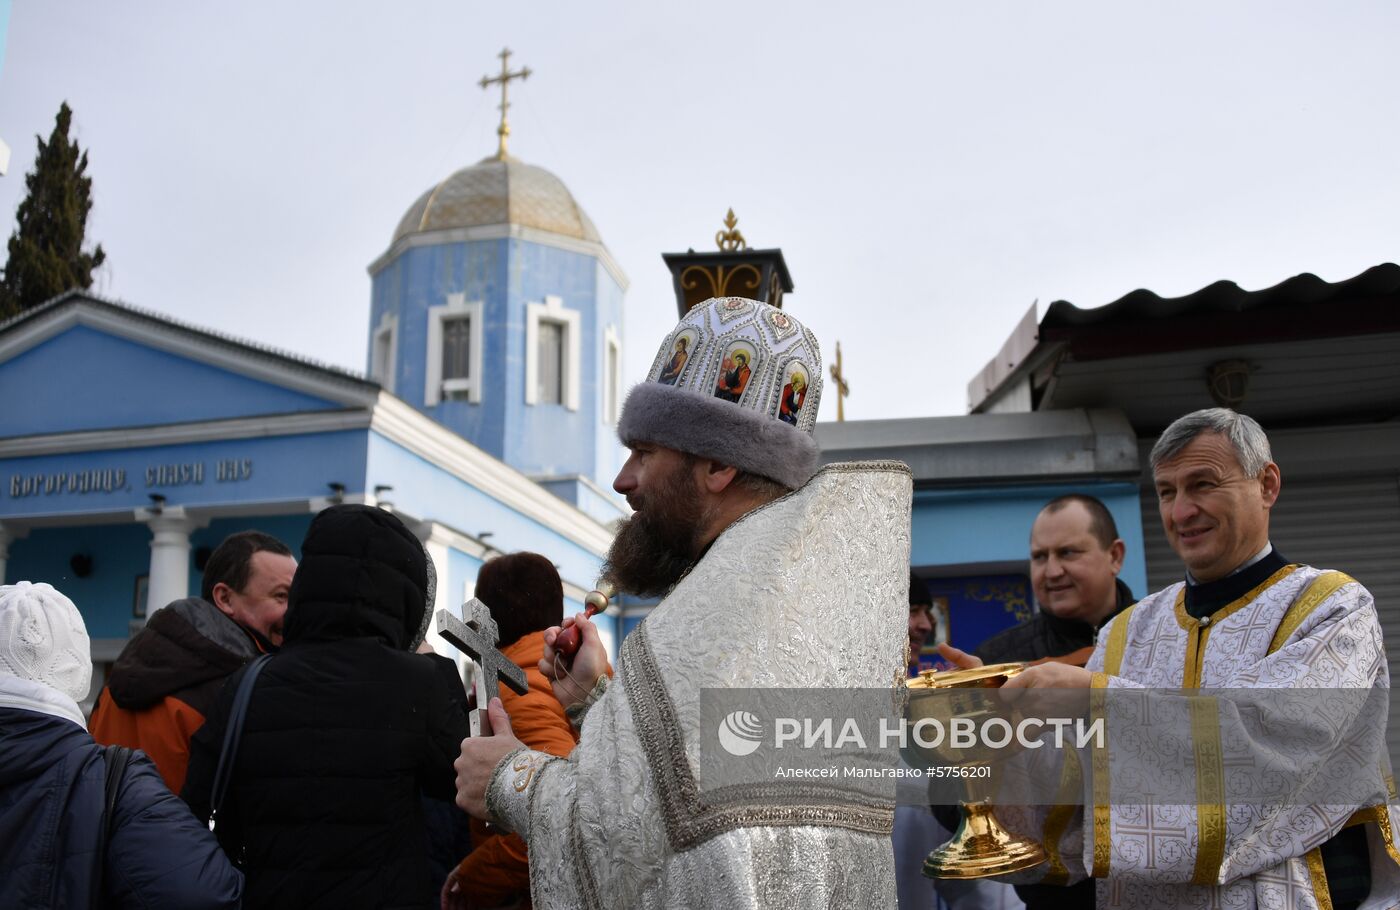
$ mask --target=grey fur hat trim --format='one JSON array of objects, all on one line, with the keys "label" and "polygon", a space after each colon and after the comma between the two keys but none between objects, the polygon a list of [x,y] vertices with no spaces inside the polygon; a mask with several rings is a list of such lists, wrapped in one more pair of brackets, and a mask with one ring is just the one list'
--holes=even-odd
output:
[{"label": "grey fur hat trim", "polygon": [[713,460],[774,480],[790,488],[802,487],[818,468],[819,449],[811,434],[758,412],[709,395],[648,381],[633,388],[628,396],[617,428],[624,446],[643,441]]}]

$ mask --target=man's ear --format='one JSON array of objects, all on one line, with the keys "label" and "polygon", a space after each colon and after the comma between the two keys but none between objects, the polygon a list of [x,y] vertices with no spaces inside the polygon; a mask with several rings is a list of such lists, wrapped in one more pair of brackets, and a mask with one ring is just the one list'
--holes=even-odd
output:
[{"label": "man's ear", "polygon": [[1277,499],[1281,489],[1281,473],[1277,464],[1271,462],[1266,464],[1259,477],[1263,502],[1265,509],[1270,509]]},{"label": "man's ear", "polygon": [[1108,549],[1110,557],[1112,569],[1115,576],[1121,571],[1125,557],[1126,549],[1126,545],[1122,539],[1115,539]]},{"label": "man's ear", "polygon": [[211,597],[216,608],[228,616],[233,617],[234,613],[230,597],[233,590],[230,586],[221,582],[215,585],[211,591]]},{"label": "man's ear", "polygon": [[701,475],[701,481],[708,492],[714,494],[721,493],[731,485],[738,473],[738,469],[732,466],[709,460],[701,460],[697,466],[697,470]]}]

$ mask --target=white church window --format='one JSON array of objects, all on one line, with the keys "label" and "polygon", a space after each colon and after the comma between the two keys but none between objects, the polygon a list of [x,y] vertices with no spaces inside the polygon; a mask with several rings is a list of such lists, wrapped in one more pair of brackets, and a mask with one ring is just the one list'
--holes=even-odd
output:
[{"label": "white church window", "polygon": [[370,378],[379,383],[382,388],[392,393],[394,387],[397,316],[386,312],[382,317],[379,326],[374,330],[371,353]]},{"label": "white church window", "polygon": [[546,296],[544,303],[528,303],[526,325],[526,373],[525,392],[527,404],[562,404],[570,410],[578,411],[580,399],[580,370],[581,314],[576,310],[566,309],[558,296]]},{"label": "white church window", "polygon": [[448,294],[446,304],[428,308],[428,333],[426,375],[424,395],[424,406],[433,406],[444,400],[464,399],[474,403],[480,403],[483,389],[482,340],[482,302],[466,302],[465,294]]},{"label": "white church window", "polygon": [[564,337],[567,327],[563,324],[542,319],[538,328],[537,374],[538,384],[536,402],[540,404],[562,404],[564,399],[563,380]]},{"label": "white church window", "polygon": [[443,319],[442,326],[443,343],[442,350],[442,379],[447,380],[470,378],[470,350],[471,318],[466,316]]},{"label": "white church window", "polygon": [[603,390],[603,418],[607,424],[614,425],[618,422],[620,405],[621,371],[621,356],[620,343],[615,327],[609,325],[605,333],[605,342],[604,371],[602,384]]}]

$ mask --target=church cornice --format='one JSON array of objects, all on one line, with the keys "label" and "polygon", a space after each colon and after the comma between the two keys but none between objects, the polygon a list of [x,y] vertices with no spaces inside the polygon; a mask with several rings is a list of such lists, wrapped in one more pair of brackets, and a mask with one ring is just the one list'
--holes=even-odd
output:
[{"label": "church cornice", "polygon": [[553,495],[521,472],[495,458],[452,431],[425,416],[397,397],[382,391],[373,411],[370,428],[387,439],[422,457],[447,472],[600,557],[606,554],[614,535],[610,530],[578,508]]},{"label": "church cornice", "polygon": [[595,257],[625,293],[631,282],[606,247],[599,243],[570,237],[521,225],[504,224],[470,226],[412,233],[399,238],[389,249],[370,264],[367,271],[373,277],[409,248],[503,239],[517,239]]}]

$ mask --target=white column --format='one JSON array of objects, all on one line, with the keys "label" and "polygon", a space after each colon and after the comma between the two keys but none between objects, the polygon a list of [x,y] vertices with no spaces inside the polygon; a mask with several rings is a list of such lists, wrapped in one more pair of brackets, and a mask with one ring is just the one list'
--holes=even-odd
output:
[{"label": "white column", "polygon": [[8,546],[15,538],[14,533],[8,529],[2,524],[0,524],[0,585],[7,584],[6,573],[8,554]]},{"label": "white column", "polygon": [[190,532],[203,524],[188,517],[181,507],[173,507],[158,513],[147,512],[144,518],[152,533],[146,612],[147,617],[171,602],[189,596],[188,585],[191,547]]}]

